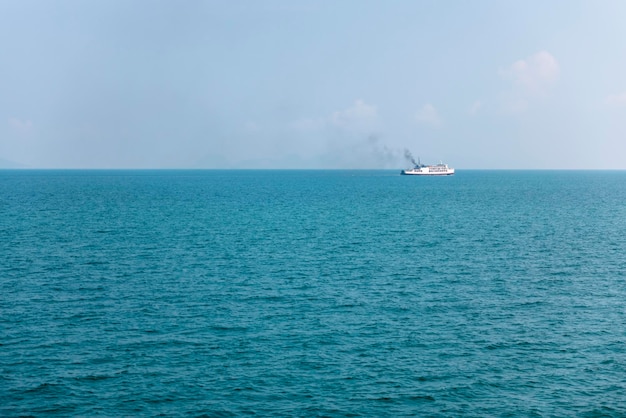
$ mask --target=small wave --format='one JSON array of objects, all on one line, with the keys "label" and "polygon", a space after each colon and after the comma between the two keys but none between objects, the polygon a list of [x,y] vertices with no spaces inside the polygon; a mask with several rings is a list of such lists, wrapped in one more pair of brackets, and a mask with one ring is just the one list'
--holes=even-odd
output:
[{"label": "small wave", "polygon": [[75,377],[74,379],[78,381],[94,381],[94,382],[98,381],[107,380],[115,377],[116,376],[106,375],[86,375],[88,376],[83,376]]},{"label": "small wave", "polygon": [[54,392],[63,390],[65,387],[64,385],[56,383],[51,383],[45,382],[43,383],[38,385],[38,386],[28,389],[25,390],[24,393],[36,393],[54,391]]},{"label": "small wave", "polygon": [[412,395],[407,398],[414,401],[435,401],[435,399],[433,396],[427,395]]}]

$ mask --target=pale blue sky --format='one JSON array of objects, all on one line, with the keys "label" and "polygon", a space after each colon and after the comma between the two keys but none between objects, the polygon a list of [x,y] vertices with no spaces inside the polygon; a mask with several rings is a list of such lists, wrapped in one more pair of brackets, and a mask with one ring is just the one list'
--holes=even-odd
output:
[{"label": "pale blue sky", "polygon": [[0,166],[103,168],[404,168],[403,150],[407,148],[424,162],[444,161],[457,168],[626,168],[626,1],[617,1],[164,1],[0,0]]}]

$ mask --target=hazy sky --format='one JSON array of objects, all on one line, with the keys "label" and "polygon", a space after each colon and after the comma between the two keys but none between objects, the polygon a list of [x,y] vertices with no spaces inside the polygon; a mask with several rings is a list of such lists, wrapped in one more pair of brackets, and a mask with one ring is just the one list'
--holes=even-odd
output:
[{"label": "hazy sky", "polygon": [[168,1],[0,0],[0,166],[107,168],[405,168],[404,148],[428,163],[442,160],[457,168],[626,168],[626,1],[528,1],[485,0],[467,1],[293,1]]}]

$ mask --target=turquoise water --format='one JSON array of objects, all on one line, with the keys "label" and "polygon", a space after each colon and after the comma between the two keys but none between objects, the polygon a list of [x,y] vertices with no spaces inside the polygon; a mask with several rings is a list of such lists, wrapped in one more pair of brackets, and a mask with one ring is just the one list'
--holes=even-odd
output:
[{"label": "turquoise water", "polygon": [[526,171],[459,171],[454,177],[428,178],[400,176],[397,171],[0,171],[0,416],[40,415],[343,416],[626,416],[626,172]]}]

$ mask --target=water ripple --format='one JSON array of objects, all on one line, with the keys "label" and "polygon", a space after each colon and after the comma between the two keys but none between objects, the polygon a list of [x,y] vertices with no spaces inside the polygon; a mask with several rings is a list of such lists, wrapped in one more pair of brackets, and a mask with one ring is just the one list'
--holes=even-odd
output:
[{"label": "water ripple", "polygon": [[76,415],[311,416],[626,416],[626,279],[626,174],[618,172],[464,172],[445,179],[406,178],[383,171],[102,171],[1,171],[0,184],[0,416]]}]

